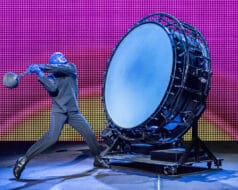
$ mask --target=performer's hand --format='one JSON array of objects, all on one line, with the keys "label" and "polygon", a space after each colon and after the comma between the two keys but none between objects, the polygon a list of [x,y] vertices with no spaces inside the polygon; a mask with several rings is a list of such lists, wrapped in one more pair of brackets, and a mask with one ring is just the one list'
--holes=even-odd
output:
[{"label": "performer's hand", "polygon": [[38,75],[40,77],[44,76],[44,74],[40,68],[37,64],[33,64],[29,66],[27,70],[29,73],[34,73]]},{"label": "performer's hand", "polygon": [[36,64],[32,64],[28,66],[27,71],[30,73],[35,73],[39,72],[39,66]]}]

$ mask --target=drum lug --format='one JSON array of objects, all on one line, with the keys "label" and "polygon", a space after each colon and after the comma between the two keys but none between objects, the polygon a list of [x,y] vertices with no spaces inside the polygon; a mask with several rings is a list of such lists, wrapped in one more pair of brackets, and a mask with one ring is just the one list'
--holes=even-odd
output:
[{"label": "drum lug", "polygon": [[188,69],[188,73],[192,75],[193,76],[202,78],[201,80],[205,81],[203,80],[205,79],[206,81],[206,77],[207,78],[211,75],[210,72],[194,66],[190,65],[189,65]]},{"label": "drum lug", "polygon": [[185,52],[181,52],[183,53],[178,54],[178,57],[183,57],[185,54]]},{"label": "drum lug", "polygon": [[174,96],[176,94],[173,92],[169,92],[169,95]]},{"label": "drum lug", "polygon": [[[180,80],[181,78],[177,76],[172,75],[171,78],[176,80]],[[175,84],[175,86],[176,86],[176,85]]]}]

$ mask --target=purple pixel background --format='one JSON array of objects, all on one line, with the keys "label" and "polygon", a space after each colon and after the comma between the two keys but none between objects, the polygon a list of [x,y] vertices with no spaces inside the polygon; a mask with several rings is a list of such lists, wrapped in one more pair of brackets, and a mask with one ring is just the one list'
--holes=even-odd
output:
[{"label": "purple pixel background", "polygon": [[[47,63],[49,55],[55,51],[60,51],[64,52],[69,60],[76,63],[80,77],[81,96],[86,97],[92,95],[100,96],[103,79],[103,74],[106,67],[106,63],[119,39],[139,20],[149,14],[160,12],[165,12],[174,16],[180,20],[191,24],[200,30],[205,37],[210,49],[212,61],[212,86],[207,103],[207,109],[203,116],[205,118],[228,134],[231,140],[238,140],[237,114],[238,110],[237,90],[238,76],[237,54],[238,50],[238,36],[237,32],[238,24],[238,1],[234,0],[121,0],[47,0],[36,1],[38,0],[2,0],[0,3],[0,58],[1,62],[0,75],[1,79],[6,72],[12,71],[19,73],[24,71],[30,63]],[[9,129],[15,127],[17,122],[24,120],[26,115],[32,112],[38,111],[49,105],[50,103],[47,93],[41,88],[34,76],[26,76],[20,80],[20,85],[17,89],[9,90],[0,83],[0,137],[6,136]]]}]

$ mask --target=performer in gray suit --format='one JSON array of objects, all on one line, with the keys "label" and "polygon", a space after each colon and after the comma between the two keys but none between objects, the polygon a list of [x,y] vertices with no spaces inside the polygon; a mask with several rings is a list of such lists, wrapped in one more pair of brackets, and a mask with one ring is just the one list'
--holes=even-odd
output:
[{"label": "performer in gray suit", "polygon": [[[52,98],[52,108],[50,126],[49,131],[45,134],[34,144],[30,147],[24,156],[19,158],[16,162],[13,172],[16,179],[20,178],[21,174],[29,160],[43,151],[52,145],[57,142],[64,125],[67,123],[79,132],[84,138],[89,147],[92,154],[95,157],[94,162],[94,166],[99,167],[109,168],[109,165],[105,163],[105,161],[100,158],[100,149],[99,144],[93,131],[91,127],[87,121],[80,112],[78,105],[78,79],[76,67],[73,63],[67,61],[67,60],[63,54],[59,52],[55,52],[50,56],[49,61],[50,64],[33,64],[28,67],[28,72],[37,74],[39,81],[49,93]],[[50,74],[45,76],[45,72]]]}]

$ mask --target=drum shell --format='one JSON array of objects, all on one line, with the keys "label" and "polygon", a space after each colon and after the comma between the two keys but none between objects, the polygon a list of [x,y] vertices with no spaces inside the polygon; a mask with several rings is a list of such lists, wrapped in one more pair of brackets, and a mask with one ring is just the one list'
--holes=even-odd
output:
[{"label": "drum shell", "polygon": [[[180,134],[184,134],[195,119],[200,117],[205,109],[205,101],[208,95],[210,88],[210,79],[211,75],[210,66],[210,55],[204,38],[197,29],[188,24],[182,23],[176,20],[170,25],[176,25],[176,27],[170,27],[166,26],[159,21],[159,19],[152,20],[148,17],[138,22],[127,34],[131,32],[136,28],[151,22],[157,24],[165,30],[170,38],[173,50],[173,68],[171,72],[170,81],[162,101],[158,103],[158,106],[154,113],[139,125],[133,127],[132,130],[137,131],[146,131],[149,126],[154,126],[162,127],[171,122],[179,115],[181,118],[181,122],[187,126],[185,130]],[[112,125],[116,127],[123,128],[122,126],[117,126],[108,113],[105,103],[105,83],[104,83],[103,92],[103,99],[104,110],[106,114],[109,125]],[[114,50],[111,58],[109,59],[107,69],[110,67],[110,63],[118,47],[125,36],[124,36],[117,46]],[[104,81],[107,80],[107,72],[106,72]]]}]

